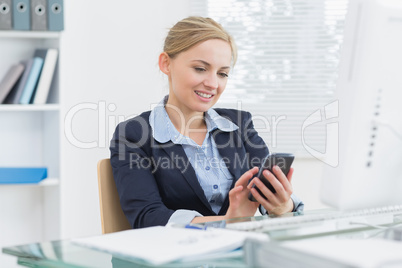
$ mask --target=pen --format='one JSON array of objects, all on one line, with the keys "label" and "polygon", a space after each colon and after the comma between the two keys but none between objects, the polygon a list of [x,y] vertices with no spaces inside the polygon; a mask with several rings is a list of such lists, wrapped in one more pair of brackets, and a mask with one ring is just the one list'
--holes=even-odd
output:
[{"label": "pen", "polygon": [[189,229],[193,229],[204,230],[206,229],[206,226],[202,226],[198,225],[199,226],[191,224],[187,224],[186,226],[185,224],[185,228]]}]

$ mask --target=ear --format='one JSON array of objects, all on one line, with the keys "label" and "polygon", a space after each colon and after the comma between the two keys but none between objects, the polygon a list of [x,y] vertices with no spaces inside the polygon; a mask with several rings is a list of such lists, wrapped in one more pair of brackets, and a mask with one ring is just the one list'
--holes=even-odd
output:
[{"label": "ear", "polygon": [[169,75],[170,73],[170,58],[166,52],[162,52],[159,56],[159,67],[160,69],[164,74]]}]

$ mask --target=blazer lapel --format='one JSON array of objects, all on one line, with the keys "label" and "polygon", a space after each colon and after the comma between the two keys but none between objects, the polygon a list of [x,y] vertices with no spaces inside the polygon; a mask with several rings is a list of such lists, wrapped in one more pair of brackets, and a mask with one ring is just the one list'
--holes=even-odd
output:
[{"label": "blazer lapel", "polygon": [[163,144],[166,146],[162,146],[163,150],[170,156],[172,162],[176,168],[178,168],[187,181],[201,201],[209,210],[213,213],[212,209],[207,200],[203,190],[200,185],[196,176],[195,170],[193,168],[184,150],[181,145],[177,145],[170,142],[167,144]]}]

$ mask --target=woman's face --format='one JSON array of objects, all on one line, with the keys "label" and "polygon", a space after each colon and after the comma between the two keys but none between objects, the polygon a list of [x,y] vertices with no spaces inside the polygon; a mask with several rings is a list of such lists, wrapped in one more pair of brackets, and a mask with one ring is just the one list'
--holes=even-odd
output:
[{"label": "woman's face", "polygon": [[169,82],[169,98],[168,103],[177,107],[184,113],[190,114],[194,112],[205,112],[215,104],[224,90],[225,89],[230,69],[231,58],[232,58],[230,45],[225,41],[217,39],[210,39],[194,46],[188,50],[180,53],[174,59],[169,59],[168,70]]}]

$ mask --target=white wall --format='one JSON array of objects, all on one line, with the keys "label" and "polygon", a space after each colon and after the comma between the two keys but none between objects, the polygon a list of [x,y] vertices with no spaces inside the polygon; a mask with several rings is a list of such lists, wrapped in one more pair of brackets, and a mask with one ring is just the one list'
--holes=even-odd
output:
[{"label": "white wall", "polygon": [[[167,88],[157,67],[157,58],[162,49],[162,43],[169,27],[182,18],[188,16],[188,1],[184,0],[165,1],[161,0],[135,1],[126,0],[110,1],[101,0],[97,1],[65,1],[65,30],[62,37],[60,58],[61,68],[62,113],[71,115],[71,109],[84,103],[94,105],[97,110],[91,109],[82,110],[76,113],[69,127],[76,138],[75,143],[97,141],[98,145],[93,148],[83,149],[65,138],[62,145],[62,178],[61,193],[62,215],[61,221],[63,238],[101,233],[96,166],[98,159],[109,157],[108,145],[110,138],[108,127],[114,130],[115,122],[119,116],[127,117],[150,109],[150,104],[158,102],[167,92]],[[115,103],[116,109],[112,112],[107,109],[102,112],[102,105],[107,105]],[[100,112],[105,118],[98,122]],[[101,140],[97,139],[100,132]],[[105,124],[106,130],[101,126]]]},{"label": "white wall", "polygon": [[[71,111],[79,105],[83,108],[72,117],[72,123],[66,128],[74,134],[75,140],[64,139],[62,146],[62,179],[61,192],[62,216],[61,221],[63,238],[96,234],[101,232],[99,211],[96,164],[99,159],[109,157],[108,146],[111,134],[119,116],[135,115],[149,109],[152,103],[157,103],[167,92],[167,85],[157,67],[157,58],[162,48],[162,44],[168,28],[180,19],[189,15],[188,0],[162,0],[134,1],[126,0],[110,1],[100,0],[98,1],[65,1],[65,29],[61,43],[61,67],[62,113],[72,115]],[[294,190],[305,201],[307,209],[324,207],[318,199],[318,186],[322,168],[321,161],[297,159],[295,163]],[[108,111],[109,104],[115,104],[116,110]],[[85,146],[94,147],[85,149],[77,142],[86,142]],[[91,142],[96,142],[96,146],[89,146]]]},{"label": "white wall", "polygon": [[[43,230],[41,225],[42,219],[42,205],[43,205],[41,197],[43,189],[42,188],[29,185],[0,185],[0,200],[1,204],[0,211],[0,248],[5,247],[30,243],[34,243],[41,240],[43,234]],[[0,267],[17,267],[17,258],[12,256],[0,253]]]}]

